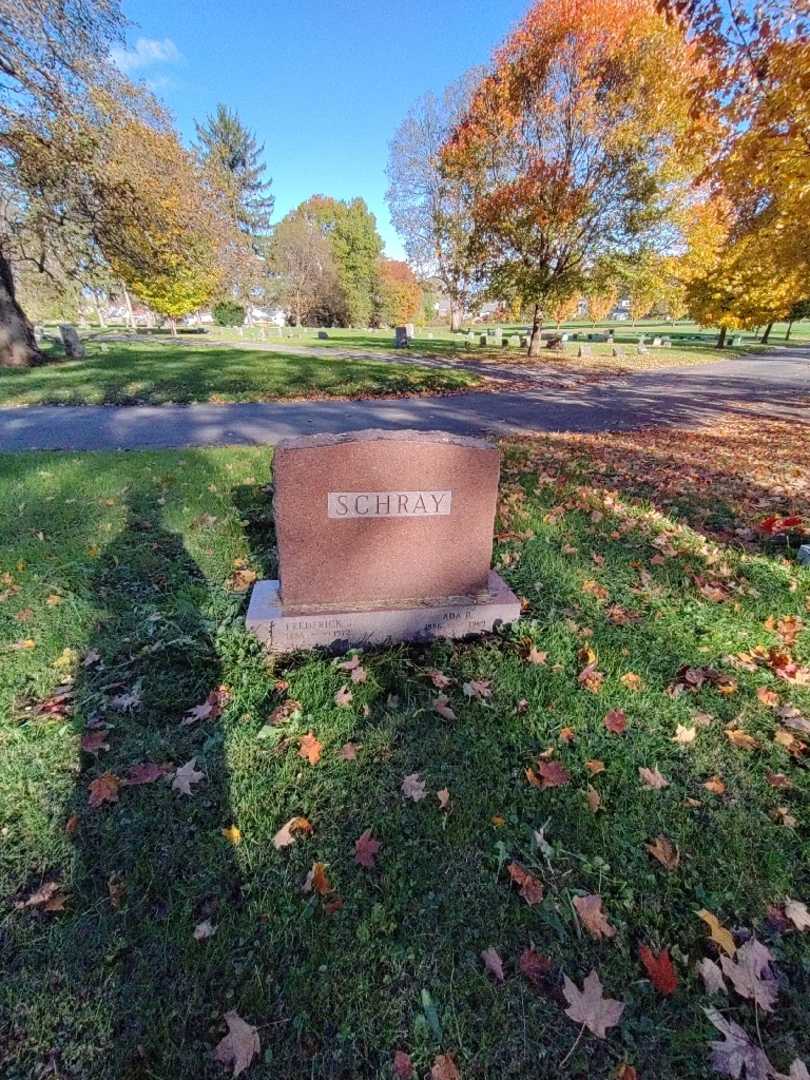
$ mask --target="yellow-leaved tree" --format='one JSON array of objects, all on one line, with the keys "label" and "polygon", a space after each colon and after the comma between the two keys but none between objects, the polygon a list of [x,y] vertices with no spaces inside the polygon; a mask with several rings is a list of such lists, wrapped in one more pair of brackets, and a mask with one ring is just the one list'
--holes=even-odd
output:
[{"label": "yellow-leaved tree", "polygon": [[129,190],[130,201],[125,214],[112,214],[102,218],[98,226],[101,243],[115,272],[145,304],[168,319],[175,334],[177,319],[196,311],[211,301],[222,285],[223,266],[227,255],[240,241],[215,189],[209,184],[193,156],[183,148],[173,130],[141,123],[136,119],[109,126],[105,148],[105,178],[119,190]]}]

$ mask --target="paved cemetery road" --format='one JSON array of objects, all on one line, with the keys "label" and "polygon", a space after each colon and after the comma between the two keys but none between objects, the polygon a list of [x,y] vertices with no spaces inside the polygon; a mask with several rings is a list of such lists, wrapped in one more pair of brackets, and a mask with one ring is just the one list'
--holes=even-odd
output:
[{"label": "paved cemetery road", "polygon": [[336,432],[375,427],[499,434],[556,431],[594,432],[624,430],[657,424],[673,424],[696,427],[713,424],[732,414],[810,421],[810,348],[793,348],[704,365],[656,370],[598,383],[491,392],[474,392],[417,398],[253,404],[119,407],[85,406],[0,409],[0,452],[39,449],[87,450],[168,448],[215,445],[272,444],[287,436],[319,432]]}]

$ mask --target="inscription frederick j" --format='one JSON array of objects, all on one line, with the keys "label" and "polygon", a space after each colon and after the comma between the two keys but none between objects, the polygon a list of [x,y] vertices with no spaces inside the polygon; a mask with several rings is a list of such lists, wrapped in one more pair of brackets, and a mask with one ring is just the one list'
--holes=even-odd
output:
[{"label": "inscription frederick j", "polygon": [[452,491],[389,491],[367,492],[329,492],[327,498],[327,514],[330,519],[351,518],[412,517],[445,516],[450,514],[452,506]]}]

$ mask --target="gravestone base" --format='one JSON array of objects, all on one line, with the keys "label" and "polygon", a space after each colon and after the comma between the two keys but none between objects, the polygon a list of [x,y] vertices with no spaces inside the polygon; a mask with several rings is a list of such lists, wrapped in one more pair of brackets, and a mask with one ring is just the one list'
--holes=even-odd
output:
[{"label": "gravestone base", "polygon": [[387,605],[359,606],[349,609],[347,605],[292,607],[282,604],[278,580],[257,581],[252,593],[246,620],[247,629],[253,631],[270,653],[283,653],[320,647],[342,648],[402,641],[424,642],[436,639],[453,639],[493,631],[498,625],[514,623],[520,617],[520,601],[496,572],[490,570],[487,590],[472,597],[453,597],[427,601],[403,601]]}]

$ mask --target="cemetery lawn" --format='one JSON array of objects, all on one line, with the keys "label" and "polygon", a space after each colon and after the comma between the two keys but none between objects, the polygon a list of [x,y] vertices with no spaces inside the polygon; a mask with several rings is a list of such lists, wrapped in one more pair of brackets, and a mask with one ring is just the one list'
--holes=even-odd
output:
[{"label": "cemetery lawn", "polygon": [[469,371],[367,360],[306,356],[240,348],[111,342],[107,344],[87,342],[87,358],[73,361],[53,357],[47,365],[23,371],[0,369],[0,406],[105,404],[125,405],[206,402],[215,403],[337,397],[359,398],[447,392],[480,385],[481,377]]},{"label": "cemetery lawn", "polygon": [[[231,1073],[212,1056],[231,1010],[257,1029],[261,1047],[244,1076],[261,1080],[391,1078],[394,1051],[408,1052],[420,1080],[447,1054],[464,1078],[615,1078],[626,1061],[644,1078],[687,1080],[711,1077],[707,1006],[740,1026],[783,1074],[798,1056],[809,1062],[810,933],[788,900],[810,902],[808,728],[810,713],[810,572],[753,528],[767,514],[810,519],[808,427],[742,419],[708,431],[541,437],[506,443],[495,563],[527,604],[519,628],[472,643],[378,649],[362,656],[360,682],[321,653],[268,662],[241,627],[251,576],[275,573],[267,448],[112,454],[0,455],[0,1073],[11,1080],[35,1077],[219,1080]],[[777,981],[772,1011],[734,992],[708,994],[693,967],[720,955],[697,911],[712,912],[741,947],[751,933],[770,951]],[[578,985],[595,968],[608,997],[626,1003],[620,1021],[600,1040],[565,1015],[563,973]],[[656,992],[638,956],[642,946],[669,951],[679,983],[671,997]],[[574,906],[583,895],[599,895],[614,936],[594,939]],[[355,842],[367,830],[382,845],[370,869],[355,863]],[[281,851],[272,844],[278,829],[299,815],[312,825]],[[325,863],[324,895],[302,889],[314,863]],[[505,978],[486,973],[481,952],[497,949]],[[659,770],[670,786],[650,790],[638,769]],[[415,773],[426,797],[406,798],[401,783]]]}]

